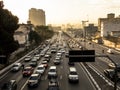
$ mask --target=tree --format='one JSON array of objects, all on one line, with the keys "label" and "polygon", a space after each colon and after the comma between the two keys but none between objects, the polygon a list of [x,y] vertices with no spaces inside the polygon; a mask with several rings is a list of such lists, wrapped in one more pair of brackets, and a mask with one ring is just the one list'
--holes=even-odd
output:
[{"label": "tree", "polygon": [[[15,41],[13,37],[15,30],[17,30],[18,26],[19,27],[18,23],[18,19],[17,16],[12,15],[12,13],[6,9],[4,9],[0,8],[0,55],[4,55],[8,58],[11,53],[18,49],[19,45],[17,41]],[[7,60],[6,63],[8,62]]]},{"label": "tree", "polygon": [[52,37],[54,33],[53,32],[51,29],[50,31],[48,26],[36,26],[35,29],[35,31],[30,31],[29,36],[29,40],[32,45],[33,43],[37,45],[38,45],[43,41],[47,39]]},{"label": "tree", "polygon": [[29,35],[29,39],[30,43],[34,42],[34,40],[36,45],[37,43],[37,45],[41,43],[41,38],[39,34],[35,31],[30,31]]},{"label": "tree", "polygon": [[40,36],[41,36],[42,40],[45,40],[52,37],[54,33],[51,29],[50,31],[48,26],[37,26],[35,27],[36,33],[37,31]]}]

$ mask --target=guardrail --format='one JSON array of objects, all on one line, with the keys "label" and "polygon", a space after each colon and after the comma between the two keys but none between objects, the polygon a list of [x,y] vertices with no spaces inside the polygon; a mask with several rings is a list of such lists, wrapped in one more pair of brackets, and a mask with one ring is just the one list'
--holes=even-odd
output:
[{"label": "guardrail", "polygon": [[11,64],[4,68],[5,69],[0,70],[0,79],[2,79],[4,75],[5,75],[9,72],[10,68],[14,65],[13,64],[21,61],[28,55],[32,53],[33,53],[34,50],[33,50],[21,58],[19,59],[15,62]]}]

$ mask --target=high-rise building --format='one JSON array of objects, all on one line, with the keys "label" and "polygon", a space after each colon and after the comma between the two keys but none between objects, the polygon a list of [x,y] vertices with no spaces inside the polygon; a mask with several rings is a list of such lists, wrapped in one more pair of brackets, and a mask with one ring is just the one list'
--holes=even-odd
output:
[{"label": "high-rise building", "polygon": [[37,25],[44,25],[45,27],[46,23],[45,16],[45,11],[41,10],[43,9],[38,9],[32,8],[29,10],[29,20],[32,22],[30,23],[36,26]]}]

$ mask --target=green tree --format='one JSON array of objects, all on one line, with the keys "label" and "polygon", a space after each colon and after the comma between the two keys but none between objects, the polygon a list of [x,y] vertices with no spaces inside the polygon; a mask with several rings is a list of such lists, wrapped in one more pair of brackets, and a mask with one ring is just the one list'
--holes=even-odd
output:
[{"label": "green tree", "polygon": [[39,45],[40,43],[47,39],[52,37],[54,33],[51,29],[50,31],[48,26],[36,26],[35,29],[35,31],[30,31],[29,36],[29,40],[31,44]]},{"label": "green tree", "polygon": [[37,26],[35,27],[36,33],[37,31],[40,36],[41,36],[42,40],[45,40],[52,37],[54,33],[51,29],[50,31],[48,26]]},{"label": "green tree", "polygon": [[[17,16],[12,15],[12,13],[6,9],[4,9],[0,8],[0,55],[4,55],[8,58],[10,54],[16,50],[17,48],[18,50],[19,45],[17,41],[15,41],[13,37],[15,30],[17,30],[18,26],[19,27],[18,23],[18,19]],[[7,60],[6,63],[8,62]]]},{"label": "green tree", "polygon": [[40,35],[35,31],[30,31],[29,35],[29,39],[30,43],[36,42],[34,43],[37,44],[37,45],[41,43],[42,40],[41,39]]}]

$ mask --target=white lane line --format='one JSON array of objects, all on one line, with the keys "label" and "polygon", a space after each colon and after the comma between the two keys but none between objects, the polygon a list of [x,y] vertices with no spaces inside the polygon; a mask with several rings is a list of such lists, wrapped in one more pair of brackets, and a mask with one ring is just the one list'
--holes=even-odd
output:
[{"label": "white lane line", "polygon": [[[91,80],[89,80],[93,86],[94,88],[94,86],[95,85],[97,89],[97,90],[101,90],[101,89],[95,80],[90,73],[82,63],[81,63],[77,65],[81,66],[79,65],[81,64],[83,68],[81,69],[85,69],[83,71],[85,70],[87,73],[86,77],[87,76],[90,76],[87,78]],[[93,85],[93,82],[95,84]],[[92,79],[92,83],[91,81]],[[94,90],[95,90],[96,89],[94,89]]]},{"label": "white lane line", "polygon": [[23,90],[27,84],[28,80],[27,78],[27,80],[20,90]]},{"label": "white lane line", "polygon": [[108,80],[99,72],[98,71],[96,68],[89,64],[89,66],[95,73],[96,71],[96,75],[97,74],[107,83],[111,86],[114,87],[114,85]]},{"label": "white lane line", "polygon": [[60,77],[60,81],[62,78],[62,74]]}]

